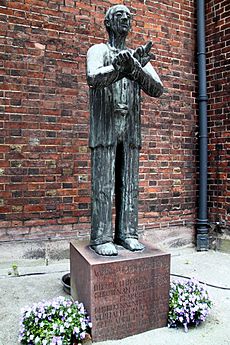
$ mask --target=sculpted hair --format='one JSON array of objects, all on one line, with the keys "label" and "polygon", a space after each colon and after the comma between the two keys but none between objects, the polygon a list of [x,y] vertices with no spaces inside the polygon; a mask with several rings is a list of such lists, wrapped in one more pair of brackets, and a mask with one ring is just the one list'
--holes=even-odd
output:
[{"label": "sculpted hair", "polygon": [[131,15],[130,9],[129,11],[129,8],[124,5],[115,5],[111,7],[107,10],[107,11],[105,15],[104,22],[104,24],[108,33],[110,32],[110,25],[109,25],[111,20],[114,13],[117,9],[118,8],[122,8],[126,9]]}]

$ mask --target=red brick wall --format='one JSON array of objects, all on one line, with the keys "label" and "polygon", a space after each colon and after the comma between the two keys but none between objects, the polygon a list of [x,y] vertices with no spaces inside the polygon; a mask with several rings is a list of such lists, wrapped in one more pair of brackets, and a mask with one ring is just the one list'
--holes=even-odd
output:
[{"label": "red brick wall", "polygon": [[208,80],[208,95],[209,99],[208,103],[209,135],[209,213],[211,222],[223,222],[230,227],[230,71],[230,4],[228,0],[217,1],[207,1],[207,58]]},{"label": "red brick wall", "polygon": [[[85,78],[85,58],[87,50],[92,44],[104,41],[106,37],[103,22],[105,11],[110,5],[109,1],[69,0],[52,1],[24,0],[10,1],[0,0],[0,98],[1,102],[0,175],[0,240],[77,236],[82,236],[88,233],[90,225],[90,153],[88,147],[88,89]],[[165,86],[165,94],[159,99],[154,100],[143,94],[142,121],[143,146],[140,162],[140,229],[164,228],[187,225],[195,221],[195,182],[196,164],[195,160],[196,128],[195,116],[194,29],[194,1],[185,0],[177,1],[161,0],[163,1],[125,1],[134,14],[133,28],[129,40],[129,46],[135,47],[149,40],[153,40],[153,49],[156,59],[153,63]]]}]

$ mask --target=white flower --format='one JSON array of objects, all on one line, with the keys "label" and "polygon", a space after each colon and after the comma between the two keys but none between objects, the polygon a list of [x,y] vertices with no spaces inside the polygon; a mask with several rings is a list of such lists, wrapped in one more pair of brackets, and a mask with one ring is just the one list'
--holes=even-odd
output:
[{"label": "white flower", "polygon": [[85,322],[82,322],[81,325],[82,330],[84,331],[86,329],[86,325]]},{"label": "white flower", "polygon": [[25,315],[27,318],[30,317],[31,311],[27,311]]},{"label": "white flower", "polygon": [[37,344],[40,340],[41,339],[37,336],[35,339],[35,344]]},{"label": "white flower", "polygon": [[65,332],[65,329],[63,325],[61,325],[60,328],[60,332],[63,333]]},{"label": "white flower", "polygon": [[53,326],[53,330],[56,330],[58,327],[58,325],[54,323]]}]

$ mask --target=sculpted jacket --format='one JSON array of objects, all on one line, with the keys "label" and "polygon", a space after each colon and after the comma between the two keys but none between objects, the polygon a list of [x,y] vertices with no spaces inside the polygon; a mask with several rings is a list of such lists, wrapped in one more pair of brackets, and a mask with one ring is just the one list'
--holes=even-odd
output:
[{"label": "sculpted jacket", "polygon": [[[134,71],[129,76],[125,76],[120,72],[114,69],[112,62],[119,51],[108,44],[103,43],[94,45],[88,50],[87,57],[87,81],[90,87],[90,132],[89,147],[94,148],[101,146],[111,146],[115,144],[118,138],[118,133],[122,133],[122,139],[131,146],[140,148],[141,144],[141,131],[140,108],[140,89],[152,97],[159,97],[163,92],[163,86],[158,76],[150,62],[143,67],[137,62]],[[123,126],[122,131],[117,130],[117,126]],[[129,51],[133,54],[133,51]]]}]

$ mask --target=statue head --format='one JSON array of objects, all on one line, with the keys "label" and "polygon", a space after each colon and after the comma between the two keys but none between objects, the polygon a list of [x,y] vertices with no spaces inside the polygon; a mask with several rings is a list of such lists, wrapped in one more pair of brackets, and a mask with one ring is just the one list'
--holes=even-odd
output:
[{"label": "statue head", "polygon": [[104,22],[106,29],[110,36],[111,32],[112,33],[126,36],[130,30],[131,28],[131,20],[132,18],[130,10],[125,6],[123,5],[117,5],[110,7],[106,13]]}]

